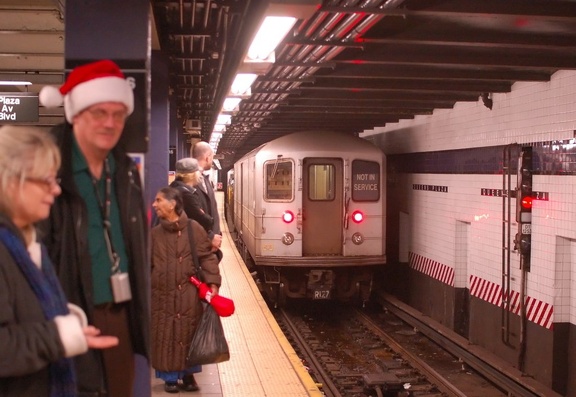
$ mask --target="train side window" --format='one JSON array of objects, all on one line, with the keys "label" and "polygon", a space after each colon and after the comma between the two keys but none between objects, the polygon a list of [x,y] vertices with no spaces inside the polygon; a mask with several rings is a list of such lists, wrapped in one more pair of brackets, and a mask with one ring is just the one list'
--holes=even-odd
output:
[{"label": "train side window", "polygon": [[308,194],[310,200],[319,201],[330,201],[334,199],[335,185],[335,169],[333,165],[329,164],[314,164],[309,166],[308,171]]},{"label": "train side window", "polygon": [[378,201],[380,197],[381,184],[380,177],[380,164],[377,162],[361,160],[354,160],[352,163],[352,199],[355,201]]},{"label": "train side window", "polygon": [[293,198],[293,163],[289,160],[275,160],[266,162],[264,166],[265,168],[265,199],[271,201],[279,200],[284,201],[291,201]]}]

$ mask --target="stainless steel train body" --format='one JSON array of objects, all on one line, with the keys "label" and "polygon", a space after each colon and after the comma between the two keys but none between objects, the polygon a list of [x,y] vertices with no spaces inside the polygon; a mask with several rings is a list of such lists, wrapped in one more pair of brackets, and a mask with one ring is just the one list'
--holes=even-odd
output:
[{"label": "stainless steel train body", "polygon": [[271,299],[281,304],[288,298],[367,300],[371,291],[373,274],[376,266],[385,264],[385,199],[385,158],[382,150],[361,138],[333,132],[310,132],[290,134],[267,143],[247,154],[234,165],[234,188],[229,196],[233,201],[233,222],[241,250],[256,266],[266,293]]}]

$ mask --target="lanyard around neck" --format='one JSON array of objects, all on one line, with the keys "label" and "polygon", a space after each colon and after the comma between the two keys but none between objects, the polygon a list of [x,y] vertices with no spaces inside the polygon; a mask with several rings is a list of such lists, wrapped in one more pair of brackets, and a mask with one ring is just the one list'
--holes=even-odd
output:
[{"label": "lanyard around neck", "polygon": [[92,183],[94,188],[94,192],[100,209],[104,231],[104,236],[108,252],[112,265],[111,270],[112,274],[118,273],[120,269],[120,257],[115,251],[112,244],[111,227],[110,215],[111,213],[111,192],[112,180],[108,157],[105,158],[104,165],[104,176],[105,180],[104,199],[103,201],[98,188],[99,181],[92,175],[91,176]]},{"label": "lanyard around neck", "polygon": [[91,180],[93,185],[96,198],[101,211],[101,215],[105,226],[109,221],[110,217],[111,195],[111,173],[108,158],[106,158],[104,162],[104,174],[105,182],[104,197],[103,201],[98,187],[99,181],[90,172]]}]

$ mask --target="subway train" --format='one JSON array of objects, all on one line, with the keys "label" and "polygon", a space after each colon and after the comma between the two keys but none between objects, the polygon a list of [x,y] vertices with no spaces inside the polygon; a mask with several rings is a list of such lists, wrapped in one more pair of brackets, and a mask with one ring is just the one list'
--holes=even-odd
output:
[{"label": "subway train", "polygon": [[361,303],[369,300],[375,270],[386,263],[385,249],[386,167],[385,156],[381,149],[360,137],[334,132],[296,132],[268,142],[248,153],[235,163],[227,194],[229,214],[238,247],[249,267],[255,268],[265,296],[276,306],[284,305],[287,299],[337,300]]}]

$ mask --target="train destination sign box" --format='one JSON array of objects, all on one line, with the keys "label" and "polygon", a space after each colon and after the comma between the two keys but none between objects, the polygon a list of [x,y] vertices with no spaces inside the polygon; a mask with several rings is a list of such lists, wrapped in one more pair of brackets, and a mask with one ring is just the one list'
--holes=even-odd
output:
[{"label": "train destination sign box", "polygon": [[380,166],[377,162],[358,160],[352,161],[352,198],[356,201],[375,201],[379,200],[380,194]]},{"label": "train destination sign box", "polygon": [[14,93],[4,93],[0,92],[0,123],[25,122],[37,122],[39,119],[39,100],[37,95]]}]

